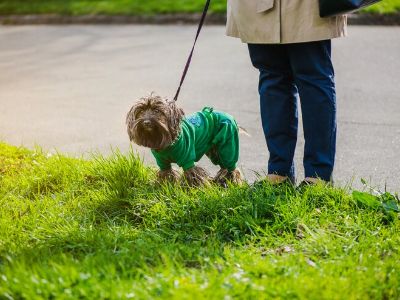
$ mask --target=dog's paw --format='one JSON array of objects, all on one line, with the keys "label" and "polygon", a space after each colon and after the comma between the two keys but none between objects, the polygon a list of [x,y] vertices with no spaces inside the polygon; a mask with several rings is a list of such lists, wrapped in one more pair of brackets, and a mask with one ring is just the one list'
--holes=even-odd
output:
[{"label": "dog's paw", "polygon": [[243,180],[242,175],[239,169],[236,169],[232,171],[228,171],[227,169],[223,169],[221,168],[216,175],[213,180],[213,182],[224,187],[227,187],[229,182],[235,185],[238,185],[243,184]]},{"label": "dog's paw", "polygon": [[208,185],[210,182],[210,177],[207,171],[200,167],[196,166],[184,172],[184,178],[189,186],[195,187]]},{"label": "dog's paw", "polygon": [[238,169],[236,169],[228,173],[228,180],[234,184],[239,185],[243,184],[244,182],[244,180],[240,170]]},{"label": "dog's paw", "polygon": [[168,169],[170,170],[160,170],[157,175],[157,182],[161,184],[162,183],[169,182],[173,182],[173,183],[178,181],[180,176],[178,172],[172,169]]}]

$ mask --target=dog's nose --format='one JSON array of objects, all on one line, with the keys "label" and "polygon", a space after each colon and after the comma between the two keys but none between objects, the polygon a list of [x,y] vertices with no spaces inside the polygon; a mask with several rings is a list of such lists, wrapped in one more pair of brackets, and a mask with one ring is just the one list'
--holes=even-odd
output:
[{"label": "dog's nose", "polygon": [[152,124],[150,120],[144,120],[143,122],[143,126],[148,128],[151,127],[151,123]]}]

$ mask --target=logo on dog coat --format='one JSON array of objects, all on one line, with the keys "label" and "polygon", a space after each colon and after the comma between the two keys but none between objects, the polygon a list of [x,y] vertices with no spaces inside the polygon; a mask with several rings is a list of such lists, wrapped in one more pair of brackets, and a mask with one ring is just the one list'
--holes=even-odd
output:
[{"label": "logo on dog coat", "polygon": [[193,125],[197,127],[200,127],[202,124],[202,120],[200,116],[196,114],[194,115],[192,115],[187,118],[187,121]]}]

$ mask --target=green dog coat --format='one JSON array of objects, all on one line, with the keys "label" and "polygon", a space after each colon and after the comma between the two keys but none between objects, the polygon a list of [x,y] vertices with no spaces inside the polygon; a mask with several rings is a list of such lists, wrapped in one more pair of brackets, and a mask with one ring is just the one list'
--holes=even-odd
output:
[{"label": "green dog coat", "polygon": [[205,154],[209,157],[213,164],[217,165],[232,172],[236,167],[239,155],[239,141],[238,126],[233,117],[228,114],[222,112],[214,111],[213,108],[206,107],[202,111],[194,113],[181,121],[181,131],[176,141],[165,149],[161,150],[151,150],[154,156],[158,165],[161,170],[170,170],[172,162],[186,170],[192,168]]}]

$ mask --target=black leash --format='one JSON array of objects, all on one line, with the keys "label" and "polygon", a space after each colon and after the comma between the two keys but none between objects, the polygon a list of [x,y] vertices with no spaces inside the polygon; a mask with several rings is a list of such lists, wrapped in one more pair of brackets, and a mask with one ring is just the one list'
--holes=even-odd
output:
[{"label": "black leash", "polygon": [[196,44],[205,20],[208,10],[211,0],[207,0],[202,14],[200,22],[198,28],[194,43],[188,59],[179,85],[178,89],[174,98],[174,101],[177,101],[180,93],[181,88],[186,77],[192,58]]}]

